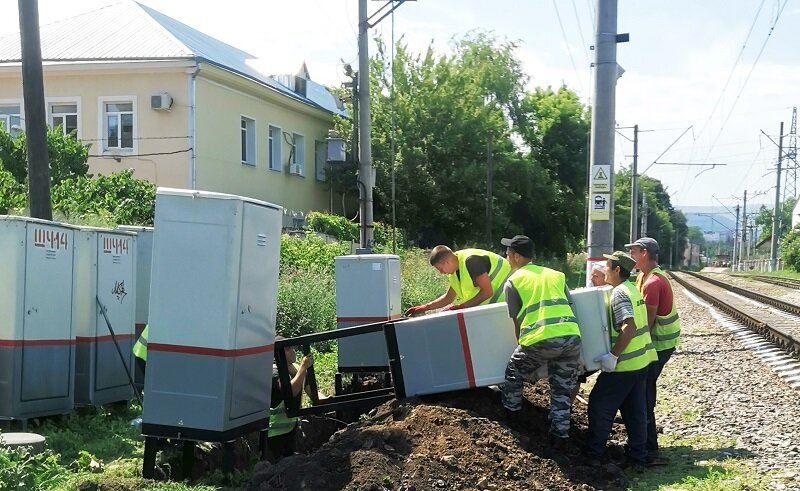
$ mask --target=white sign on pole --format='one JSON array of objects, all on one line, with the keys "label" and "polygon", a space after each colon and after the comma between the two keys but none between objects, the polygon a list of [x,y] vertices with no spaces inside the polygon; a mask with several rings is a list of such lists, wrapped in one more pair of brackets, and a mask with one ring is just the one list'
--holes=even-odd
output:
[{"label": "white sign on pole", "polygon": [[590,196],[590,205],[591,209],[590,216],[591,220],[606,221],[610,220],[610,205],[611,201],[609,193],[599,193],[593,192]]},{"label": "white sign on pole", "polygon": [[591,172],[591,189],[593,193],[608,193],[610,190],[610,179],[611,165],[593,165]]}]

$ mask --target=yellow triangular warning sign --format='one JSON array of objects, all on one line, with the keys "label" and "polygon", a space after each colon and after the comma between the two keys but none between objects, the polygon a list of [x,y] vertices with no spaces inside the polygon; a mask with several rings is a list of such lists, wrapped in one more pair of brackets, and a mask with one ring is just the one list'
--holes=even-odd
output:
[{"label": "yellow triangular warning sign", "polygon": [[598,169],[598,171],[594,177],[594,180],[608,180],[608,178],[602,167]]}]

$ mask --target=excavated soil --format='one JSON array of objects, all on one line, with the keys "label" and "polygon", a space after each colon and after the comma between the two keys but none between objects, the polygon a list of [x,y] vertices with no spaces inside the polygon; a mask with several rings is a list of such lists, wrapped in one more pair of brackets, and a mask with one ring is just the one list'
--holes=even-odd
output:
[{"label": "excavated soil", "polygon": [[[619,467],[611,463],[598,468],[583,465],[581,458],[551,455],[548,444],[548,426],[549,390],[546,381],[539,381],[536,385],[526,386],[521,422],[509,429],[499,423],[504,415],[498,392],[485,388],[385,403],[372,412],[366,421],[351,424],[334,434],[322,447],[310,454],[297,454],[272,465],[260,461],[248,486],[249,490],[418,490],[441,489],[616,490],[625,488],[626,483]],[[587,423],[585,402],[576,401],[573,410],[571,440],[575,450],[581,448],[585,440]],[[615,423],[613,439],[621,442],[624,431]],[[621,457],[617,446],[611,456]]]}]

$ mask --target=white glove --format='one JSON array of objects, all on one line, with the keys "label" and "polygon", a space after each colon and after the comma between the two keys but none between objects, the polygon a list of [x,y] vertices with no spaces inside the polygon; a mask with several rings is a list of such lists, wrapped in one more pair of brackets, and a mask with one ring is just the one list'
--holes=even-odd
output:
[{"label": "white glove", "polygon": [[618,357],[609,352],[595,359],[594,361],[601,364],[601,370],[604,372],[614,372],[618,361]]}]

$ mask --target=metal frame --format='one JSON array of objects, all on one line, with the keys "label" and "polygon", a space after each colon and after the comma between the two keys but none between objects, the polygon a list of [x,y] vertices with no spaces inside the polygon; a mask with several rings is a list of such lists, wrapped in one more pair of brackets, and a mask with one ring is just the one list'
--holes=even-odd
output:
[{"label": "metal frame", "polygon": [[[314,343],[347,337],[378,332],[383,332],[387,337],[387,346],[391,364],[396,361],[397,369],[392,369],[392,377],[398,376],[402,379],[399,369],[399,355],[392,320],[367,324],[279,340],[275,342],[274,354],[281,388],[281,392],[288,416],[291,417],[345,410],[365,406],[373,406],[392,399],[396,397],[395,387],[391,387],[343,395],[335,395],[322,401],[317,400],[316,396],[318,392],[313,366],[308,369],[306,376],[306,383],[310,388],[313,395],[312,400],[313,406],[306,408],[300,408],[300,399],[292,397],[290,376],[287,366],[287,360],[283,348],[295,346],[301,346],[304,354],[310,353],[310,346]],[[382,367],[384,372],[388,367]]]}]

